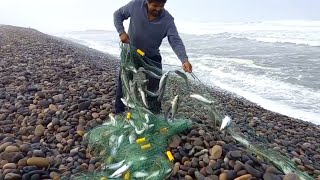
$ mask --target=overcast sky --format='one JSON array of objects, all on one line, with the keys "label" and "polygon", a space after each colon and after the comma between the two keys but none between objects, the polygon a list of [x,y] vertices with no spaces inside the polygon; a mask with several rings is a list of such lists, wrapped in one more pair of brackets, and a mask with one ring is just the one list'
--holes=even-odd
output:
[{"label": "overcast sky", "polygon": [[[103,29],[114,30],[112,19],[113,12],[121,6],[130,1],[128,0],[37,0],[0,0],[0,24],[7,24],[35,28],[45,32],[59,32],[73,30],[96,29]],[[320,0],[183,0],[167,0],[166,9],[175,17],[176,21],[180,23],[193,21],[194,22],[235,22],[273,20],[320,20],[320,15],[319,11],[320,5]]]}]

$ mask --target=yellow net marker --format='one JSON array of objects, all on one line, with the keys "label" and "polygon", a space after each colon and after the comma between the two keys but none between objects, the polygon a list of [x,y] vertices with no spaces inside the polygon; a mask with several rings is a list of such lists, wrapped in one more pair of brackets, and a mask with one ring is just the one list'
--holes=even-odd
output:
[{"label": "yellow net marker", "polygon": [[146,140],[146,138],[139,138],[141,139],[137,139],[136,142],[140,144],[141,143],[145,142]]},{"label": "yellow net marker", "polygon": [[130,172],[128,172],[130,171],[126,172],[124,176],[124,180],[130,180]]},{"label": "yellow net marker", "polygon": [[127,119],[131,119],[131,113],[129,111],[127,114]]},{"label": "yellow net marker", "polygon": [[166,154],[169,160],[172,161],[174,160],[174,158],[171,152],[169,151],[167,151]]},{"label": "yellow net marker", "polygon": [[150,143],[142,146],[141,145],[141,149],[145,150],[146,149],[151,148],[151,144]]},{"label": "yellow net marker", "polygon": [[146,55],[145,54],[142,50],[138,49],[137,48],[137,53],[141,55],[142,56]]},{"label": "yellow net marker", "polygon": [[107,178],[103,176],[103,177],[100,178],[100,180],[107,180]]}]

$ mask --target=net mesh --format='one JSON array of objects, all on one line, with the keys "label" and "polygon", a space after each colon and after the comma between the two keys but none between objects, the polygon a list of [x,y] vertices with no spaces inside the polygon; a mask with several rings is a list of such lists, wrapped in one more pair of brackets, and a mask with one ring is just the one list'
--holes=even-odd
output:
[{"label": "net mesh", "polygon": [[[131,45],[125,44],[121,44],[121,71],[120,75],[122,82],[123,102],[126,106],[126,112],[130,113],[116,116],[109,114],[109,120],[100,126],[94,128],[85,135],[90,151],[93,155],[101,158],[103,164],[102,169],[93,173],[82,173],[72,176],[72,179],[164,179],[169,176],[173,166],[173,158],[168,150],[168,144],[173,135],[181,133],[192,128],[193,124],[201,123],[200,126],[207,131],[215,132],[219,131],[218,125],[221,126],[222,120],[227,114],[207,88],[194,74],[188,74],[184,73],[178,69],[173,69],[164,73],[158,63],[148,58],[140,51]],[[251,137],[245,136],[237,126],[233,123],[226,131],[235,139],[247,147],[248,151],[255,153],[266,160],[271,162],[285,173],[289,173],[294,172],[299,175],[301,179],[312,179],[309,175],[303,173],[286,157],[281,155],[264,145],[263,138],[254,135]],[[159,89],[155,91],[148,90],[147,85],[149,77],[160,78]],[[161,101],[161,109],[155,113],[151,110],[156,103]],[[201,95],[201,98],[190,98],[191,94]],[[254,136],[254,143],[249,142],[247,139],[252,140]],[[206,119],[206,121],[200,121],[200,119]]]}]

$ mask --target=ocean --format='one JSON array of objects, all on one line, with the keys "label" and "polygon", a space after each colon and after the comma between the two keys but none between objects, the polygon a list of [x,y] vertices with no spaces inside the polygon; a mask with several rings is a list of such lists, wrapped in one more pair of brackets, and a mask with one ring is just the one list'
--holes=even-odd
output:
[{"label": "ocean", "polygon": [[[269,110],[320,125],[320,21],[264,21],[262,22],[234,23],[181,23],[177,25],[181,37],[186,47],[189,58],[193,66],[194,73],[204,82],[209,85],[216,86],[239,95]],[[119,38],[115,31],[99,30],[86,30],[61,33],[55,35],[119,57],[120,53]],[[177,69],[181,64],[168,43],[165,38],[160,49],[163,59],[164,69]]]}]

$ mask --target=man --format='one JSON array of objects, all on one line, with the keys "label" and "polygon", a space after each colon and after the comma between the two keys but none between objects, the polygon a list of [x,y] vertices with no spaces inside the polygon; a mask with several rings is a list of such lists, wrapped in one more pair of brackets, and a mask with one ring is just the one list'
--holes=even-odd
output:
[{"label": "man", "polygon": [[[161,62],[162,58],[159,51],[159,48],[162,42],[163,38],[167,37],[168,41],[176,55],[180,59],[183,68],[185,72],[192,73],[192,67],[188,60],[188,57],[183,43],[179,35],[174,22],[174,18],[164,8],[166,0],[132,0],[131,2],[114,12],[114,24],[119,35],[120,39],[123,43],[128,43],[145,52],[145,56],[152,60],[158,68],[162,69]],[[117,85],[115,106],[116,114],[121,113],[125,111],[125,107],[121,100],[122,96],[121,80],[120,76]],[[153,103],[148,103],[153,105],[150,109],[152,112],[159,113],[161,108],[161,103],[156,101],[153,97],[147,99]],[[149,77],[149,82],[147,88],[152,91],[158,90],[159,80],[154,78]],[[127,34],[123,25],[123,21],[128,19],[130,17],[129,30]]]}]

